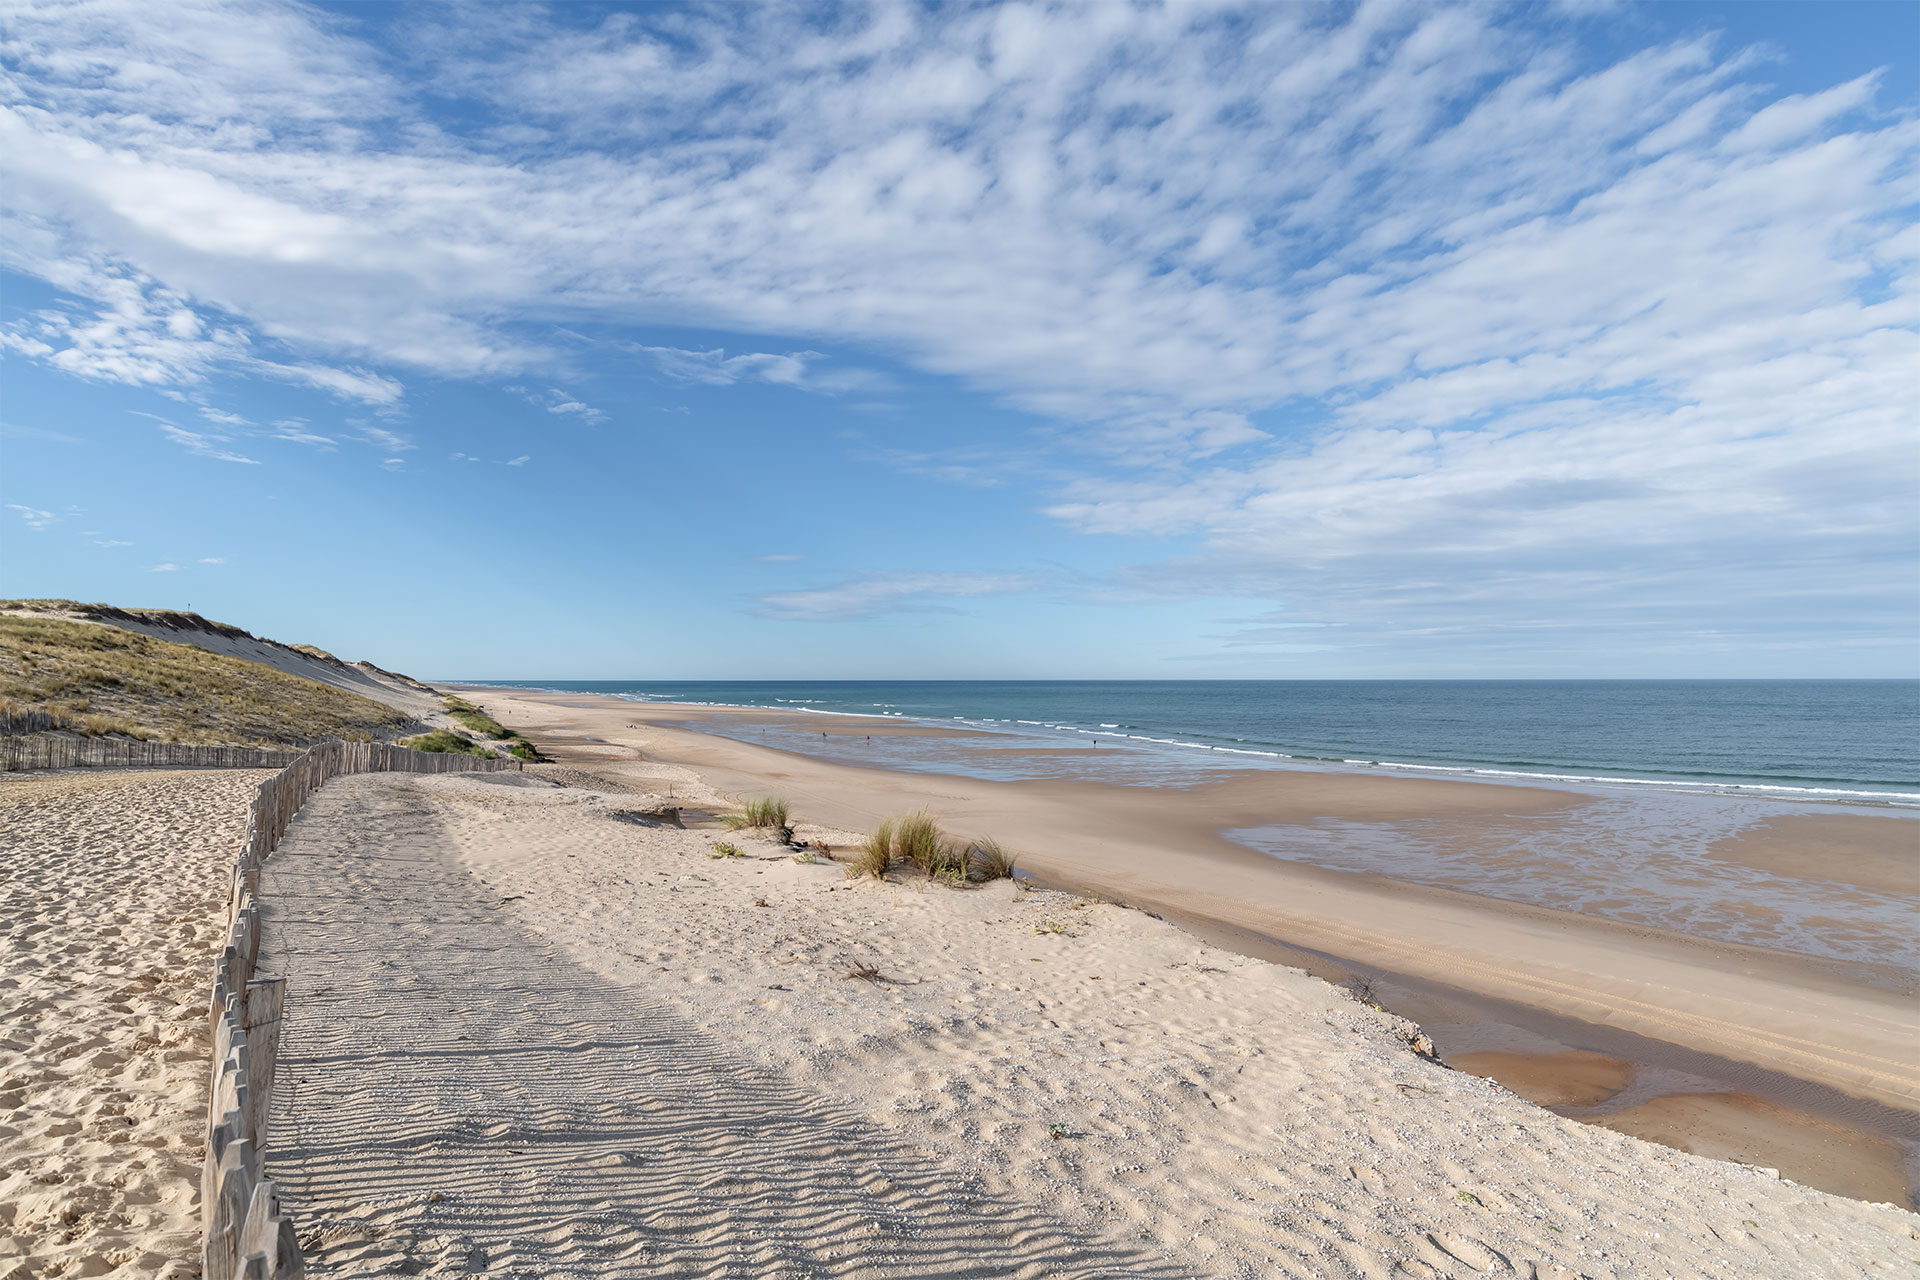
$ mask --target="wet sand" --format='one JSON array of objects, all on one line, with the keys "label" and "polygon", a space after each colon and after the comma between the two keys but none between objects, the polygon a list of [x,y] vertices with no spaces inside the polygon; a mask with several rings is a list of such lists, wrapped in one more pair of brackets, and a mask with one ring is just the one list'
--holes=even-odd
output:
[{"label": "wet sand", "polygon": [[[1018,852],[1022,867],[1052,883],[1086,889],[1184,918],[1207,920],[1429,982],[1780,1073],[1909,1114],[1920,1109],[1920,1043],[1909,980],[1898,967],[1851,963],[1706,938],[1372,875],[1326,870],[1264,856],[1219,835],[1223,829],[1274,823],[1312,824],[1323,819],[1448,822],[1470,832],[1473,824],[1578,813],[1588,797],[1536,787],[1344,773],[1243,773],[1185,788],[1146,788],[1070,782],[998,782],[857,768],[667,726],[697,723],[708,709],[488,688],[473,691],[498,718],[547,744],[592,734],[600,760],[651,756],[686,764],[720,789],[743,795],[778,790],[807,818],[857,830],[909,808],[928,807],[957,831],[995,835]],[[1825,845],[1796,862],[1782,829],[1867,849],[1876,866],[1898,868],[1917,829],[1911,820],[1874,814],[1829,822],[1813,817],[1719,845],[1718,856],[1747,859],[1777,874],[1820,876]]]},{"label": "wet sand", "polygon": [[1908,895],[1920,900],[1920,830],[1910,829],[1905,841],[1888,839],[1885,817],[1826,815],[1815,817],[1788,815],[1775,818],[1715,846],[1712,854],[1749,867],[1789,877],[1803,877],[1815,871],[1822,877],[1881,893]]}]

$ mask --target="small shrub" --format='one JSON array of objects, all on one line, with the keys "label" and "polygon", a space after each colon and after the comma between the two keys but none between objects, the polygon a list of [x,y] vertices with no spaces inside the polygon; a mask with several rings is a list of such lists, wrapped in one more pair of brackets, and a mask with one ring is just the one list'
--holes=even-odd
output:
[{"label": "small shrub", "polygon": [[708,858],[736,858],[745,856],[743,852],[736,846],[729,842],[720,842],[712,845]]}]

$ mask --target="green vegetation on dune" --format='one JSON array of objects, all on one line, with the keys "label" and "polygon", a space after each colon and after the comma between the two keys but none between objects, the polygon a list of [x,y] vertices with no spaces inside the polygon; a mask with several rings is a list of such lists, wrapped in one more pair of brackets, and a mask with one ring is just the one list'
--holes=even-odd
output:
[{"label": "green vegetation on dune", "polygon": [[857,852],[849,873],[883,879],[898,866],[914,866],[930,879],[953,885],[1014,877],[1014,856],[991,837],[957,840],[941,830],[933,816],[922,810],[883,821]]},{"label": "green vegetation on dune", "polygon": [[730,829],[755,828],[768,828],[786,830],[790,834],[788,801],[779,797],[764,797],[748,802],[741,814],[728,815],[721,820]]},{"label": "green vegetation on dune", "polygon": [[508,729],[464,699],[450,696],[444,700],[444,707],[451,716],[472,732],[482,734],[498,740],[516,739],[522,736],[515,731]]},{"label": "green vegetation on dune", "polygon": [[363,739],[388,736],[408,723],[408,717],[378,702],[256,663],[106,625],[44,617],[0,616],[0,700],[10,710],[39,710],[65,719],[73,730],[94,734],[114,733],[162,741],[256,745],[301,745],[332,737]]},{"label": "green vegetation on dune", "polygon": [[399,745],[426,752],[466,754],[484,758],[494,758],[496,753],[486,746],[449,730],[434,730],[429,733],[402,740]]},{"label": "green vegetation on dune", "polygon": [[[457,696],[447,695],[443,701],[443,706],[450,716],[472,732],[495,740],[505,747],[509,754],[523,761],[543,763],[550,762],[550,758],[542,754],[537,747],[517,731],[504,726],[470,702]],[[455,749],[459,748],[421,748],[429,750]],[[462,735],[448,735],[457,738]]]}]

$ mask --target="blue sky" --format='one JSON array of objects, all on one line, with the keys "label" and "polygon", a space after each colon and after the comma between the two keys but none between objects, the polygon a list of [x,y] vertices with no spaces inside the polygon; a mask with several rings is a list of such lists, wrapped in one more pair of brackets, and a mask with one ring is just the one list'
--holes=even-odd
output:
[{"label": "blue sky", "polygon": [[0,17],[0,592],[178,607],[429,676],[590,678],[1880,676],[1920,670],[1920,345],[1916,333],[1919,6],[1909,4],[880,6],[359,5],[81,0]]}]

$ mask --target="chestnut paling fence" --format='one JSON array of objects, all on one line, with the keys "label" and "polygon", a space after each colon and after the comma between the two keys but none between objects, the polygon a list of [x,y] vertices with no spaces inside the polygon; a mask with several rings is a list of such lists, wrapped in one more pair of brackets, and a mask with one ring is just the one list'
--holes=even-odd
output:
[{"label": "chestnut paling fence", "polygon": [[302,757],[302,750],[227,746],[211,746],[102,737],[87,737],[31,731],[16,733],[0,732],[0,772],[93,767],[104,768],[160,767],[205,768],[281,768]]},{"label": "chestnut paling fence", "polygon": [[275,1185],[262,1171],[268,1112],[286,993],[284,979],[261,977],[254,971],[261,937],[257,898],[261,868],[306,800],[326,779],[346,774],[386,771],[429,773],[520,769],[521,761],[422,752],[382,743],[328,742],[305,752],[259,786],[251,806],[248,834],[232,870],[229,936],[215,964],[210,1006],[213,1042],[213,1061],[202,1184],[203,1280],[286,1280],[306,1273],[293,1223],[282,1210]]}]

